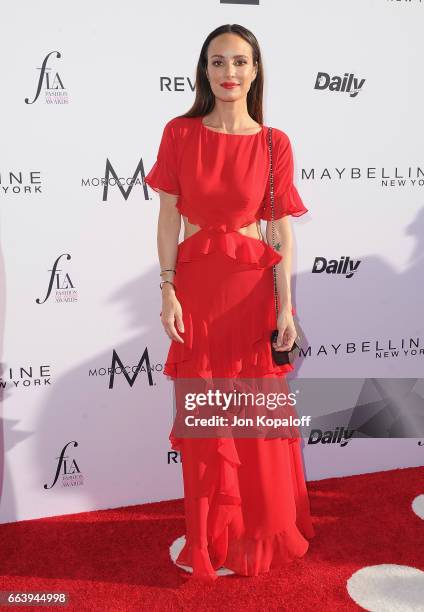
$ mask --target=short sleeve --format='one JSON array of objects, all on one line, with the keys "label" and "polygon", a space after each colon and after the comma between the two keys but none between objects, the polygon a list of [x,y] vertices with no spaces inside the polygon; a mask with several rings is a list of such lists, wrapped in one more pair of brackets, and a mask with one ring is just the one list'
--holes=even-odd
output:
[{"label": "short sleeve", "polygon": [[164,127],[156,161],[151,169],[145,177],[145,181],[153,190],[158,191],[159,189],[171,194],[180,195],[180,188],[178,179],[177,164],[177,153],[175,137],[175,129],[171,120]]},{"label": "short sleeve", "polygon": [[[272,131],[273,141],[273,152],[272,159],[273,163],[274,193],[274,219],[279,219],[287,215],[300,216],[309,211],[307,210],[293,182],[294,169],[293,154],[289,137],[283,132],[274,128]],[[268,172],[268,178],[265,193],[260,211],[260,218],[266,220],[271,220],[270,184]]]}]

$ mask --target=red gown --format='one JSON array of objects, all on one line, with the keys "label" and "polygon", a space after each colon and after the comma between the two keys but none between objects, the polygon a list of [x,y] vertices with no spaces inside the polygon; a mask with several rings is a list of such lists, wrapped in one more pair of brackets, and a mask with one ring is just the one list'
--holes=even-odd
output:
[{"label": "red gown", "polygon": [[[185,343],[171,342],[163,373],[173,379],[277,377],[285,383],[285,374],[294,368],[290,365],[278,366],[273,363],[269,339],[271,331],[276,327],[272,267],[282,256],[262,240],[242,235],[236,230],[260,219],[271,220],[269,192],[269,154],[266,125],[260,132],[250,135],[221,134],[204,126],[201,117],[175,117],[165,125],[156,161],[144,181],[153,189],[178,195],[177,210],[202,228],[178,245],[175,280],[177,298],[181,304],[185,332],[180,332]],[[223,566],[239,574],[249,576],[257,575],[304,555],[315,532],[312,523],[300,447],[300,438],[199,438],[177,437],[173,431],[169,434],[172,448],[180,451],[183,471],[186,532],[186,542],[176,562],[193,568],[193,576],[213,580],[217,577],[215,570]],[[273,127],[274,219],[288,215],[298,216],[308,212],[293,183],[293,157],[289,137],[282,131]]]}]

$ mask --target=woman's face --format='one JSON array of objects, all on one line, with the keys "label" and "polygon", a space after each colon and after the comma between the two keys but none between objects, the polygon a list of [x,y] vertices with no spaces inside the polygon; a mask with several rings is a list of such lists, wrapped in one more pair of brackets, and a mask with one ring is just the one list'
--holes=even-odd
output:
[{"label": "woman's face", "polygon": [[208,58],[207,69],[207,74],[213,94],[218,98],[224,101],[233,101],[247,96],[249,90],[252,82],[256,76],[257,70],[253,63],[252,48],[248,42],[236,34],[232,33],[225,33],[214,38],[209,45],[207,53]]}]

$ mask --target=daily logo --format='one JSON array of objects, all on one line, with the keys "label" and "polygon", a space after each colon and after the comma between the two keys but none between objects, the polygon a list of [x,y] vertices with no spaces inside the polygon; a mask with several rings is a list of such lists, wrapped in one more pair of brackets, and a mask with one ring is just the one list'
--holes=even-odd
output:
[{"label": "daily logo", "polygon": [[46,295],[44,299],[36,298],[36,303],[41,305],[47,301],[54,290],[55,296],[55,301],[63,303],[76,302],[78,298],[77,291],[71,279],[69,272],[65,272],[63,269],[58,267],[60,261],[63,256],[68,262],[71,258],[70,254],[66,253],[59,256],[55,261],[52,268],[48,270],[50,273],[50,277]]},{"label": "daily logo", "polygon": [[315,444],[319,443],[326,444],[338,444],[342,447],[346,446],[351,439],[356,429],[349,430],[342,427],[337,427],[334,431],[332,430],[324,431],[320,429],[312,429],[309,435],[308,444]]},{"label": "daily logo", "polygon": [[360,92],[364,84],[366,79],[355,77],[355,75],[351,73],[346,73],[342,76],[337,75],[332,76],[326,72],[318,72],[314,86],[314,89],[319,90],[327,90],[342,93],[347,93],[351,97],[356,97]]},{"label": "daily logo", "polygon": [[57,462],[57,465],[54,479],[51,485],[44,484],[44,490],[52,489],[61,477],[62,487],[68,487],[81,486],[83,483],[83,477],[75,458],[70,457],[66,452],[69,445],[73,445],[74,448],[78,446],[77,441],[69,441],[62,449],[59,457],[56,458]]},{"label": "daily logo", "polygon": [[61,59],[61,53],[58,51],[52,51],[44,57],[41,68],[37,68],[40,72],[35,95],[32,101],[27,97],[24,102],[27,104],[33,104],[40,98],[40,94],[44,89],[45,97],[45,102],[48,104],[68,104],[69,102],[68,94],[64,87],[63,80],[57,70],[53,70],[47,65],[50,59],[53,55],[57,59]]},{"label": "daily logo", "polygon": [[323,273],[341,275],[346,277],[344,278],[352,278],[356,271],[358,270],[361,260],[356,261],[347,256],[343,256],[339,259],[332,259],[328,260],[324,257],[315,257],[312,269],[312,273]]}]

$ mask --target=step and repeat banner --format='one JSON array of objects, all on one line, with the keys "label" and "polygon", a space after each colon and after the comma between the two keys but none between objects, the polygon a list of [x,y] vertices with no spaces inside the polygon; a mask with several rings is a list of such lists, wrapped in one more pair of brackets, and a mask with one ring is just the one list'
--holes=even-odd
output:
[{"label": "step and repeat banner", "polygon": [[[2,80],[0,171],[1,246],[0,390],[1,394],[1,523],[183,497],[180,455],[168,445],[174,406],[173,382],[162,373],[170,342],[160,323],[161,299],[157,243],[158,195],[145,185],[144,178],[154,163],[165,122],[189,109],[194,99],[195,69],[202,43],[211,30],[225,23],[238,23],[253,31],[260,44],[265,73],[264,122],[288,133],[295,159],[295,182],[309,213],[293,220],[293,297],[309,345],[288,382],[294,387],[306,382],[311,414],[322,415],[322,426],[302,442],[307,480],[424,464],[424,437],[413,433],[423,408],[424,304],[424,182],[422,110],[424,87],[422,73],[424,3],[380,0],[354,2],[221,1],[140,2],[125,0],[118,5],[93,0],[80,6],[47,1],[40,3],[17,1],[3,3],[0,63]],[[362,432],[362,437],[350,438],[352,428]],[[329,426],[328,413],[338,415]]]}]

